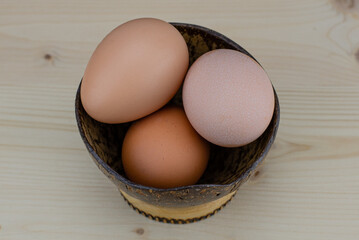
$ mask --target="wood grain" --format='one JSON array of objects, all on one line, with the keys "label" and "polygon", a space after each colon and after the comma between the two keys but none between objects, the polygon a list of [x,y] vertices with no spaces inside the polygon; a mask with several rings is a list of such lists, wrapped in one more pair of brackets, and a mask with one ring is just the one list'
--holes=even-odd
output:
[{"label": "wood grain", "polygon": [[[1,0],[0,8],[0,239],[8,240],[43,239],[265,239],[357,239],[359,234],[359,19],[359,1],[328,0],[218,1],[138,1],[89,1]],[[115,188],[90,160],[77,131],[74,116],[74,96],[88,59],[99,41],[112,29],[125,21],[142,16],[151,16],[169,21],[199,24],[219,31],[243,46],[259,60],[268,73],[278,93],[281,105],[281,124],[275,144],[266,161],[253,179],[241,188],[231,203],[214,217],[197,223],[179,226],[162,224],[147,219],[130,209]]]}]

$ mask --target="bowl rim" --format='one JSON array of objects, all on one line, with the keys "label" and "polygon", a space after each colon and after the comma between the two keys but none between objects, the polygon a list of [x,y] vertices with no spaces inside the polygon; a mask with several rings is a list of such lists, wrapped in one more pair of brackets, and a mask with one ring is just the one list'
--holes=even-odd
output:
[{"label": "bowl rim", "polygon": [[[243,173],[235,180],[229,183],[225,184],[196,184],[178,187],[170,188],[165,189],[141,185],[131,181],[118,173],[113,169],[99,156],[91,145],[88,141],[82,128],[82,123],[80,120],[79,114],[80,102],[82,106],[80,96],[80,92],[82,80],[82,78],[76,93],[75,104],[75,112],[76,120],[79,132],[81,137],[88,151],[94,159],[108,174],[112,176],[117,180],[131,187],[144,190],[150,190],[160,192],[182,191],[189,189],[198,188],[229,187],[238,183],[247,178],[252,171],[261,163],[266,156],[274,141],[278,130],[280,118],[280,109],[279,100],[276,92],[272,84],[275,100],[275,104],[272,119],[276,117],[277,119],[274,126],[273,134],[269,139],[265,147],[262,151],[259,156],[247,170]],[[205,27],[193,24],[185,23],[175,23],[169,22],[174,26],[195,28],[197,30],[203,31],[219,38],[226,42],[231,44],[238,48],[242,49],[244,53],[245,53],[253,59],[260,65],[260,63],[249,53],[243,48],[239,45],[227,37],[215,31]]]}]

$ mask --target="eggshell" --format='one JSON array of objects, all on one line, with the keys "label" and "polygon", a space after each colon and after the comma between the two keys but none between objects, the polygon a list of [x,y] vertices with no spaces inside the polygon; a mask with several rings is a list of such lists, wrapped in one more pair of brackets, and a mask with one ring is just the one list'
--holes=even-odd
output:
[{"label": "eggshell", "polygon": [[182,35],[170,24],[161,20],[149,18],[143,18],[130,21],[121,25],[108,34],[97,47],[89,61],[84,74],[81,87],[81,97],[82,103],[87,113],[96,120],[107,123],[121,123],[135,120],[150,114],[165,105],[174,95],[181,85],[187,70],[189,61],[188,49]]},{"label": "eggshell", "polygon": [[202,138],[192,127],[187,118],[182,108],[171,106],[160,110],[132,124],[125,136],[122,148],[122,160],[125,172],[128,178],[134,182],[147,186],[162,188],[167,188],[184,186],[194,184],[198,181],[206,168],[209,156],[209,143]]},{"label": "eggshell", "polygon": [[258,138],[265,131],[271,120],[274,109],[274,94],[272,85],[266,73],[258,63],[248,56],[238,51],[226,49],[221,49],[208,52],[196,60],[189,70],[184,82],[183,91],[183,102],[185,111],[190,122],[196,131],[207,140],[217,145],[228,147],[233,147],[242,146],[251,142]]}]

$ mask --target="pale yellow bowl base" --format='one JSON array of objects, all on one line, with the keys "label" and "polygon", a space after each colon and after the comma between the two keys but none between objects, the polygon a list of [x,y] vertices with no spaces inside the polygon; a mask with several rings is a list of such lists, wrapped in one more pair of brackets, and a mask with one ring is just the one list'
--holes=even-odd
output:
[{"label": "pale yellow bowl base", "polygon": [[235,195],[236,191],[232,192],[225,196],[214,201],[195,206],[178,208],[162,207],[150,204],[143,201],[135,198],[124,192],[120,190],[120,192],[131,207],[139,213],[151,219],[162,222],[169,223],[178,224],[189,223],[201,220],[209,217],[213,215],[223,208],[232,198]]}]

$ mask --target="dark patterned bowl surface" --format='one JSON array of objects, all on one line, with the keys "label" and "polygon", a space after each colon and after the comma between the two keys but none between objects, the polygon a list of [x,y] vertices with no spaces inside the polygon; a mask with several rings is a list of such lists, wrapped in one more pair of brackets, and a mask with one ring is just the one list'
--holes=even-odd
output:
[{"label": "dark patterned bowl surface", "polygon": [[[186,207],[198,205],[213,201],[236,191],[240,185],[248,179],[258,165],[262,162],[269,150],[275,138],[279,123],[279,101],[275,93],[275,108],[273,117],[266,131],[255,141],[243,147],[231,148],[226,148],[212,145],[209,163],[207,168],[197,184],[188,186],[168,189],[160,189],[144,186],[134,183],[127,179],[122,165],[121,154],[122,143],[127,130],[131,123],[117,124],[107,124],[101,123],[91,118],[85,111],[81,103],[80,94],[80,85],[77,93],[75,105],[76,118],[80,134],[92,158],[105,175],[109,177],[120,190],[135,198],[154,205],[166,207]],[[254,59],[249,53],[233,41],[222,35],[216,32],[206,28],[190,24],[176,23],[172,23],[182,34],[188,46],[191,64],[201,55],[211,50],[223,48],[237,50],[248,55]],[[171,102],[178,105],[182,105],[181,92],[181,88]]]}]

